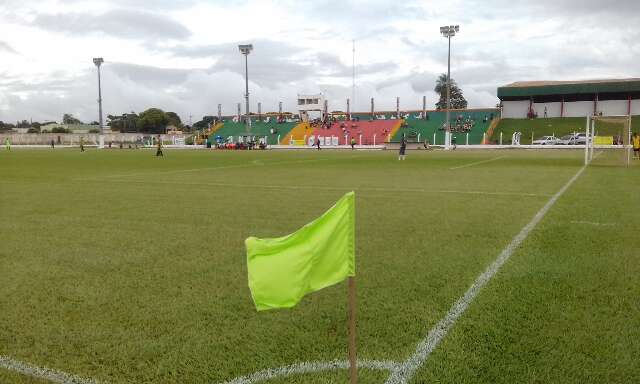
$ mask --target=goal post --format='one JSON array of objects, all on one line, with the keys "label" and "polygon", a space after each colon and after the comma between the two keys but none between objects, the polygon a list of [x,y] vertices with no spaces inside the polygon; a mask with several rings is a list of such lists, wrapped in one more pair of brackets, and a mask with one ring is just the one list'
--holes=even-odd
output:
[{"label": "goal post", "polygon": [[598,152],[598,164],[630,167],[632,146],[631,140],[632,130],[632,120],[630,115],[616,115],[602,116],[598,115],[596,116],[588,116],[585,129],[585,165],[590,164],[595,158],[594,153],[597,148]]}]

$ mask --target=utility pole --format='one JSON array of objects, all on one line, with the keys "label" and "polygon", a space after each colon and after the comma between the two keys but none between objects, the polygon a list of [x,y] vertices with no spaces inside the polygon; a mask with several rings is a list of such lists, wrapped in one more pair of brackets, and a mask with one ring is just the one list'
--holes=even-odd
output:
[{"label": "utility pole", "polygon": [[451,141],[451,130],[450,111],[451,107],[450,98],[450,85],[451,81],[450,70],[451,48],[451,39],[459,30],[459,25],[452,25],[440,27],[440,31],[443,36],[448,39],[448,62],[446,92],[447,101],[446,120],[445,143],[445,148],[449,149]]}]

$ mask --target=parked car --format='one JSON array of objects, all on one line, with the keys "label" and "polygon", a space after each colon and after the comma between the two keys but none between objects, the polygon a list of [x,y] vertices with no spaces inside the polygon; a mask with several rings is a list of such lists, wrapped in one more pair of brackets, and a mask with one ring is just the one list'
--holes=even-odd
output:
[{"label": "parked car", "polygon": [[569,134],[569,135],[562,136],[562,137],[558,139],[556,144],[563,145],[571,145],[575,144],[575,138],[573,134]]},{"label": "parked car", "polygon": [[535,145],[553,145],[557,144],[558,140],[555,136],[544,136],[540,138],[533,141],[534,146]]},{"label": "parked car", "polygon": [[584,133],[579,133],[574,136],[574,143],[572,144],[579,145],[585,145],[586,143],[586,134]]}]

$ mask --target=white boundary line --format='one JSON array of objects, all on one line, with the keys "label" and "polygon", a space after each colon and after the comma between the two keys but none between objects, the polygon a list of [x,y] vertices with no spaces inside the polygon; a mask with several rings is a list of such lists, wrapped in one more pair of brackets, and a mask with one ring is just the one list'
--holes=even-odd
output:
[{"label": "white boundary line", "polygon": [[36,378],[42,379],[61,384],[97,384],[96,380],[84,378],[66,373],[61,371],[54,370],[44,367],[38,367],[0,355],[0,368],[2,368]]},{"label": "white boundary line", "polygon": [[354,187],[356,186],[340,187],[317,186],[311,185],[281,185],[259,184],[224,183],[210,182],[183,182],[179,181],[141,180],[112,179],[107,182],[124,183],[165,184],[175,185],[194,186],[228,187],[235,188],[250,188],[301,190],[317,190],[342,191],[349,190],[379,192],[408,192],[425,193],[448,194],[468,194],[472,195],[505,196],[545,197],[549,197],[551,194],[538,194],[522,192],[477,191],[449,190],[432,190],[417,188],[391,188],[369,187]]},{"label": "white boundary line", "polygon": [[[249,375],[235,378],[222,384],[250,384],[271,379],[287,377],[298,374],[313,373],[341,369],[349,369],[349,363],[345,360],[336,360],[327,362],[314,361],[298,363],[286,366],[262,370]],[[364,360],[358,360],[356,365],[360,368],[391,371],[396,370],[397,363],[390,361]]]},{"label": "white boundary line", "polygon": [[494,158],[480,161],[475,162],[466,164],[459,166],[449,168],[450,170],[454,170],[464,168],[473,166],[498,160],[499,160],[504,158],[508,156],[499,156]]},{"label": "white boundary line", "polygon": [[585,221],[579,220],[581,221],[571,221],[572,224],[580,224],[596,226],[614,226],[618,224],[616,223],[607,223],[597,222]]},{"label": "white boundary line", "polygon": [[514,252],[528,236],[555,203],[585,170],[584,165],[536,214],[532,219],[512,240],[502,251],[497,258],[475,281],[462,297],[458,299],[445,316],[429,332],[426,337],[418,345],[413,355],[400,365],[398,369],[393,372],[386,383],[391,384],[407,383],[435,349],[476,297],[481,290],[498,271]]},{"label": "white boundary line", "polygon": [[254,160],[249,163],[239,164],[224,165],[213,167],[208,167],[187,169],[183,169],[163,171],[156,171],[150,170],[149,172],[141,173],[136,173],[113,175],[108,175],[89,178],[81,178],[75,180],[82,181],[103,181],[107,179],[136,176],[153,176],[171,174],[204,171],[224,169],[243,168],[261,166],[280,165],[301,163],[322,161],[329,160],[329,158],[322,158],[318,159],[306,159],[291,161],[283,161],[270,163],[258,162]]}]

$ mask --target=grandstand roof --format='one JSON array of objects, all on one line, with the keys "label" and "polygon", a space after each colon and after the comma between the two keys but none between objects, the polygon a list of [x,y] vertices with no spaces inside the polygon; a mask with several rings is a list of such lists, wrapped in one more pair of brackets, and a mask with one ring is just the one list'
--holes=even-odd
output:
[{"label": "grandstand roof", "polygon": [[498,88],[498,97],[502,99],[508,97],[528,97],[537,96],[560,95],[590,94],[601,93],[613,93],[640,92],[640,78],[628,78],[626,79],[605,79],[570,81],[525,81],[515,82]]}]

